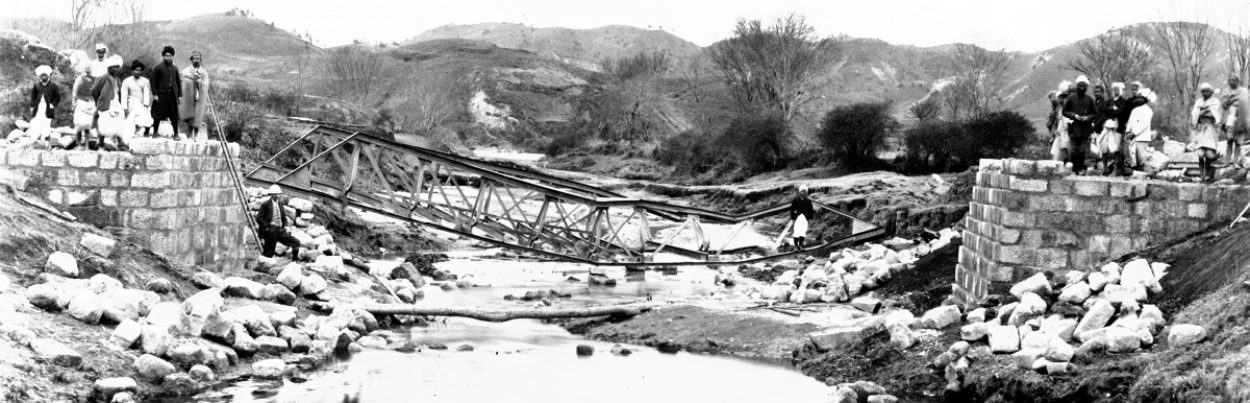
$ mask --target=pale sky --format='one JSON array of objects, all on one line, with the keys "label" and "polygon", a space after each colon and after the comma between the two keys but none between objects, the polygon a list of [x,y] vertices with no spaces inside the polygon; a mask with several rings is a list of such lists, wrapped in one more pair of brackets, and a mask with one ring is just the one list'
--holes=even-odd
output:
[{"label": "pale sky", "polygon": [[[964,42],[1011,50],[1039,51],[1103,32],[1109,28],[1142,22],[1166,20],[1206,21],[1224,29],[1233,20],[1250,21],[1250,0],[1115,0],[1048,0],[1044,1],[992,0],[714,0],[616,0],[612,1],[570,0],[463,0],[459,1],[337,0],[137,0],[146,2],[148,19],[162,20],[222,12],[237,7],[252,10],[256,16],[289,30],[309,32],[319,44],[333,46],[361,39],[383,42],[400,41],[440,25],[491,22],[521,23],[537,27],[589,28],[617,24],[665,30],[703,47],[729,35],[737,18],[771,19],[793,12],[805,15],[819,34],[877,38],[896,44],[927,46]],[[49,16],[68,20],[70,0],[0,0],[0,17]]]}]

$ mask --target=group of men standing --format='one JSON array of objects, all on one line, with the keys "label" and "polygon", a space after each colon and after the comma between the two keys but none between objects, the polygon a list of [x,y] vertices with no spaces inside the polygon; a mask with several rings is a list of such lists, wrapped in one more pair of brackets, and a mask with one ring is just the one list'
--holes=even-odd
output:
[{"label": "group of men standing", "polygon": [[[1103,164],[1101,174],[1127,176],[1144,165],[1157,134],[1151,127],[1157,96],[1139,81],[1133,81],[1126,86],[1118,82],[1112,84],[1109,96],[1102,84],[1094,85],[1092,97],[1089,93],[1090,83],[1086,76],[1079,76],[1074,83],[1062,82],[1058,91],[1050,93],[1051,111],[1047,126],[1052,136],[1051,157],[1072,164],[1073,172],[1083,175],[1090,174],[1092,170],[1087,169],[1087,152],[1093,151]],[[1205,82],[1199,87],[1200,96],[1195,102],[1189,121],[1191,148],[1199,151],[1201,179],[1209,182],[1215,179],[1215,164],[1221,154],[1227,156],[1233,164],[1241,165],[1242,147],[1250,138],[1250,97],[1237,76],[1233,75],[1227,81],[1228,87],[1220,97],[1215,97],[1215,89]]]},{"label": "group of men standing", "polygon": [[[174,139],[181,139],[178,126],[186,122],[189,135],[207,137],[203,128],[208,97],[208,75],[202,64],[202,55],[193,51],[190,60],[193,66],[181,71],[174,63],[175,49],[167,45],[161,50],[162,60],[149,71],[138,59],[126,65],[120,55],[110,55],[107,45],[96,44],[94,59],[73,61],[75,75],[70,93],[73,113],[73,137],[52,144],[69,148],[86,146],[92,149],[105,148],[125,149],[132,136],[156,136],[163,121],[169,121]],[[41,139],[53,135],[51,128],[57,117],[56,108],[63,98],[60,87],[51,79],[55,72],[50,66],[42,65],[35,69],[37,80],[32,87],[28,106],[29,128],[26,136]]]}]

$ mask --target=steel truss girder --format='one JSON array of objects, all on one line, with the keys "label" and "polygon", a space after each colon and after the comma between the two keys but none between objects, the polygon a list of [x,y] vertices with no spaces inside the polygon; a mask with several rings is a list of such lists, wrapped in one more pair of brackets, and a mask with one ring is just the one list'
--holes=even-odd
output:
[{"label": "steel truss girder", "polygon": [[[246,181],[255,186],[280,185],[286,192],[305,197],[341,202],[352,207],[411,222],[491,244],[563,260],[594,265],[624,266],[738,264],[769,260],[861,243],[884,235],[885,229],[823,204],[813,203],[819,211],[850,222],[850,233],[804,249],[774,254],[771,245],[752,245],[728,248],[741,230],[770,217],[787,214],[788,205],[775,206],[747,214],[733,215],[692,207],[626,197],[604,189],[519,168],[490,163],[390,141],[362,133],[317,126],[247,174]],[[717,242],[715,251],[704,232],[704,224],[735,224],[727,239]],[[654,261],[661,251],[698,259],[693,261]],[[277,166],[280,157],[293,157],[300,162],[293,167]],[[653,229],[676,228],[660,243]],[[682,234],[695,243],[684,247],[675,243]],[[526,202],[539,209],[536,214],[526,213]],[[751,251],[761,255],[742,256]]]}]

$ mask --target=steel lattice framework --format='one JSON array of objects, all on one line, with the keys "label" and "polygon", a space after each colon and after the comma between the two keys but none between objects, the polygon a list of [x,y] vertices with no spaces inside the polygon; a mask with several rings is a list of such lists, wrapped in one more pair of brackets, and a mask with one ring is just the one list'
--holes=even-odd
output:
[{"label": "steel lattice framework", "polygon": [[[823,204],[814,203],[820,217],[810,233],[824,234],[808,248],[778,252],[776,245],[788,228],[788,205],[778,205],[748,214],[729,215],[694,207],[626,197],[615,192],[527,169],[472,159],[325,126],[318,125],[245,176],[248,183],[255,186],[279,185],[290,194],[340,202],[358,209],[413,222],[488,243],[563,260],[594,265],[639,266],[749,263],[861,243],[884,235],[885,229]],[[718,226],[715,236],[708,236],[707,226]]]}]

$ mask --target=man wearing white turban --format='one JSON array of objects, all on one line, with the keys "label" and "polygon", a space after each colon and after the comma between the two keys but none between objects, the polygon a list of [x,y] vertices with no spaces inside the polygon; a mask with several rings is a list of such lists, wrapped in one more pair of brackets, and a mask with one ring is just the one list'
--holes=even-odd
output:
[{"label": "man wearing white turban", "polygon": [[1131,97],[1128,103],[1131,107],[1124,137],[1133,144],[1127,149],[1129,153],[1130,165],[1135,168],[1141,167],[1149,153],[1149,144],[1153,140],[1154,132],[1151,127],[1151,121],[1153,117],[1153,110],[1151,105],[1155,102],[1156,98],[1152,90],[1143,87],[1142,83],[1134,81],[1129,86]]},{"label": "man wearing white turban", "polygon": [[58,86],[51,80],[52,68],[46,65],[41,65],[34,70],[37,80],[32,87],[28,113],[30,126],[27,130],[27,134],[37,139],[41,139],[51,134],[51,127],[55,119],[55,110],[61,99],[61,92]]},{"label": "man wearing white turban", "polygon": [[1214,89],[1210,84],[1203,82],[1199,88],[1200,95],[1196,101],[1191,112],[1191,143],[1199,149],[1199,164],[1202,180],[1206,182],[1214,181],[1215,172],[1214,164],[1218,156],[1219,142],[1220,106],[1220,102],[1214,95]]},{"label": "man wearing white turban", "polygon": [[[96,81],[92,93],[98,115],[97,130],[98,143],[93,147],[89,146],[97,139],[88,139],[89,148],[103,147],[105,137],[115,138],[120,134],[118,130],[124,122],[124,108],[121,103],[121,87],[120,74],[123,61],[120,56],[114,55],[106,60],[107,74]],[[119,138],[117,146],[124,149],[125,144]]]}]

